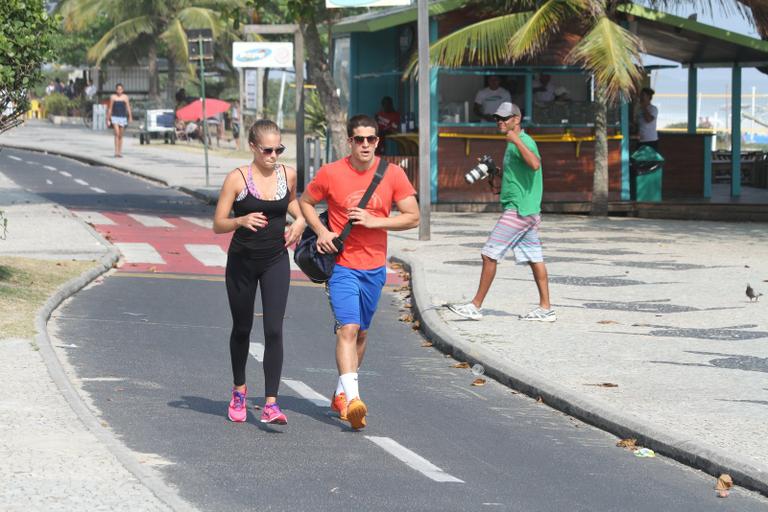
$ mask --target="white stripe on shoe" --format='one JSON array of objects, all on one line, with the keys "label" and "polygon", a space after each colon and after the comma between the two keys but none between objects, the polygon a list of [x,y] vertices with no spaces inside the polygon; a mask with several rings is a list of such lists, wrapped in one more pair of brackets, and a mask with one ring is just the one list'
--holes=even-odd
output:
[{"label": "white stripe on shoe", "polygon": [[174,228],[174,225],[161,218],[157,216],[150,215],[132,214],[127,215],[141,224],[146,227],[155,227]]},{"label": "white stripe on shoe", "polygon": [[113,244],[121,251],[127,263],[142,263],[165,264],[166,262],[155,248],[151,245],[147,243],[127,243],[123,242]]},{"label": "white stripe on shoe", "polygon": [[464,481],[453,476],[447,473],[424,458],[388,437],[372,436],[364,436],[368,439],[407,465],[431,479],[437,482],[442,482],[465,483]]},{"label": "white stripe on shoe", "polygon": [[185,244],[186,250],[196,259],[202,263],[205,267],[225,267],[227,262],[227,254],[219,245],[213,244]]}]

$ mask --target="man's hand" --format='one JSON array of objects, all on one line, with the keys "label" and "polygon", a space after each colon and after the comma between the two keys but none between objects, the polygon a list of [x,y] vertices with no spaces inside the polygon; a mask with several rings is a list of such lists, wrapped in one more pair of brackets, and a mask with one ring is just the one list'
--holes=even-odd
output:
[{"label": "man's hand", "polygon": [[376,222],[377,218],[369,213],[366,209],[362,209],[357,207],[347,209],[348,216],[349,218],[355,226],[362,226],[368,228],[376,228]]},{"label": "man's hand", "polygon": [[322,235],[318,235],[317,247],[318,251],[322,254],[336,253],[338,251],[336,247],[332,241],[340,235],[327,229]]},{"label": "man's hand", "polygon": [[285,247],[289,247],[298,242],[302,235],[306,226],[306,222],[303,218],[299,218],[293,222],[285,233]]},{"label": "man's hand", "polygon": [[268,222],[266,217],[263,213],[259,212],[254,212],[241,217],[236,218],[238,226],[243,227],[250,230],[255,232],[260,229],[266,226]]},{"label": "man's hand", "polygon": [[506,133],[506,140],[510,143],[515,144],[517,147],[522,142],[518,133],[514,130],[508,130]]}]

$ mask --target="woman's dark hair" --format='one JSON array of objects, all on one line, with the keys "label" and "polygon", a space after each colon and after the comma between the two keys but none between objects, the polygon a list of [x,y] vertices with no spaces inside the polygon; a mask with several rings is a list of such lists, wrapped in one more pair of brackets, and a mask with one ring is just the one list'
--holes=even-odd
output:
[{"label": "woman's dark hair", "polygon": [[115,89],[119,88],[117,87],[123,87],[124,89],[124,85],[122,83],[118,83],[115,85]]},{"label": "woman's dark hair", "polygon": [[259,142],[263,134],[268,133],[275,133],[279,135],[281,133],[277,123],[267,119],[262,119],[254,122],[250,128],[248,134],[248,139],[249,143],[256,144]]},{"label": "woman's dark hair", "polygon": [[378,128],[377,124],[374,119],[367,115],[363,114],[359,114],[354,116],[348,120],[347,127],[347,131],[348,137],[352,137],[355,129],[361,127],[368,127],[373,128],[378,135]]}]

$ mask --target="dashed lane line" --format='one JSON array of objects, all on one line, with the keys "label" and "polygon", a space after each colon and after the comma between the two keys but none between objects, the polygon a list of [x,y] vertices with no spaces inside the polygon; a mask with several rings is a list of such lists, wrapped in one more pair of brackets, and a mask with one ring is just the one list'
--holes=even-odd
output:
[{"label": "dashed lane line", "polygon": [[43,167],[48,170],[53,171],[57,171],[57,168],[52,166],[46,165],[43,166]]},{"label": "dashed lane line", "polygon": [[51,185],[54,183],[51,180],[47,179],[46,180],[46,184]]},{"label": "dashed lane line", "polygon": [[103,194],[107,193],[106,192],[106,191],[100,188],[96,187],[91,187],[89,188],[95,192]]},{"label": "dashed lane line", "polygon": [[83,186],[89,186],[89,183],[81,179],[75,179],[74,181],[79,184]]},{"label": "dashed lane line", "polygon": [[7,157],[16,161],[22,161],[22,158],[17,157],[12,155],[6,155],[9,156]]},{"label": "dashed lane line", "polygon": [[330,407],[330,399],[322,395],[301,381],[283,378],[282,382],[305,399],[320,407]]},{"label": "dashed lane line", "polygon": [[464,481],[453,476],[447,473],[427,460],[411,450],[401,445],[391,438],[378,436],[364,436],[368,439],[410,467],[423,474],[434,481],[439,482],[466,483]]},{"label": "dashed lane line", "polygon": [[161,264],[165,264],[166,262],[155,248],[150,243],[137,243],[115,242],[114,244],[120,251],[123,255],[127,263],[140,263]]},{"label": "dashed lane line", "polygon": [[66,177],[71,178],[72,176],[73,175],[68,172],[64,171],[59,171],[59,174]]},{"label": "dashed lane line", "polygon": [[255,342],[251,342],[249,348],[249,352],[259,363],[263,362],[264,348],[264,344]]},{"label": "dashed lane line", "polygon": [[115,225],[116,223],[112,220],[104,215],[98,212],[94,211],[73,211],[77,216],[90,223],[96,225]]},{"label": "dashed lane line", "polygon": [[157,216],[150,215],[132,214],[127,215],[141,224],[146,227],[154,227],[175,228],[174,225],[161,218]]},{"label": "dashed lane line", "polygon": [[225,267],[227,262],[227,254],[219,245],[213,244],[185,244],[185,249],[196,259],[206,267]]},{"label": "dashed lane line", "polygon": [[179,217],[183,220],[199,226],[208,229],[212,229],[213,225],[213,221],[211,219],[207,218],[191,217],[185,216],[183,217]]}]

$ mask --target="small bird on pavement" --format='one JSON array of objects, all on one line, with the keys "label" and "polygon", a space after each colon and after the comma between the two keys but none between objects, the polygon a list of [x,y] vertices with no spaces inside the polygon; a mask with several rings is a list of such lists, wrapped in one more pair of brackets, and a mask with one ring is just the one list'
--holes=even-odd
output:
[{"label": "small bird on pavement", "polygon": [[750,285],[751,284],[747,284],[746,290],[746,294],[750,301],[759,301],[759,297],[763,295],[762,293],[758,292],[755,291]]}]

